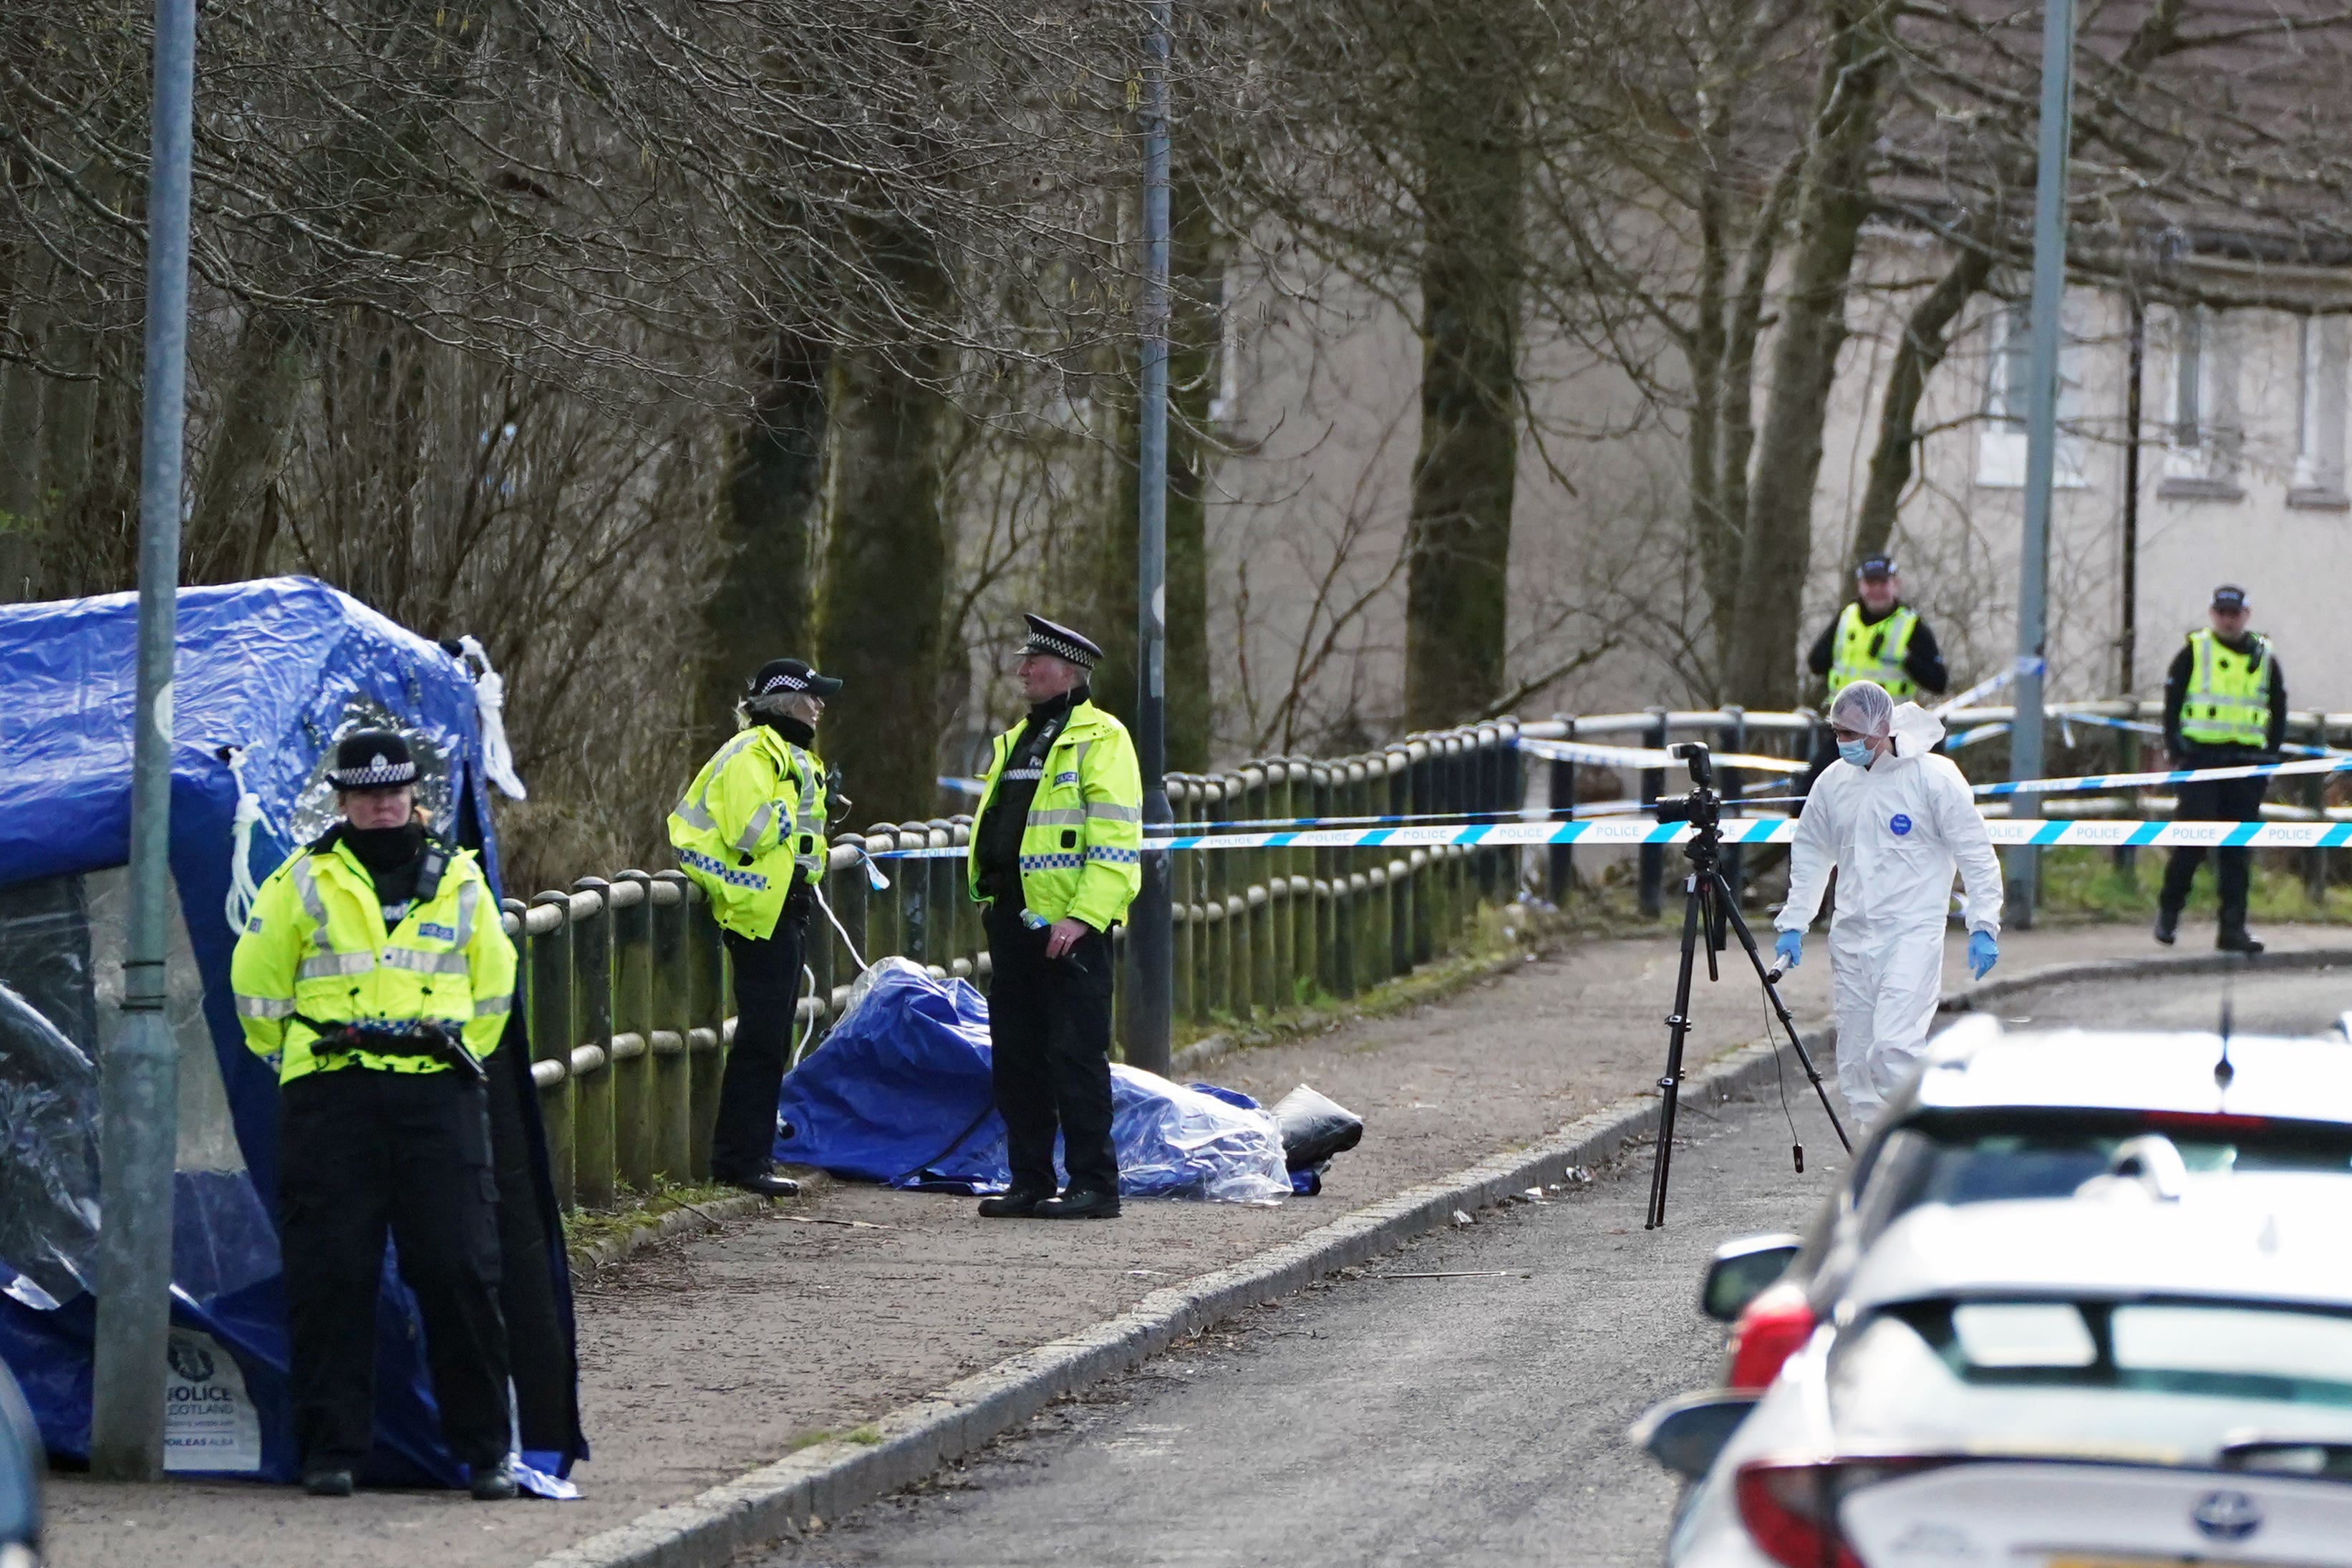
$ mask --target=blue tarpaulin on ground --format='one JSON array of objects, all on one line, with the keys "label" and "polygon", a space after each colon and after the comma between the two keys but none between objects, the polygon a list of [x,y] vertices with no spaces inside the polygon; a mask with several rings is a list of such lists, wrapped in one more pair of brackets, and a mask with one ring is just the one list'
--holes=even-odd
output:
[{"label": "blue tarpaulin on ground", "polygon": [[[1004,1127],[992,1104],[986,1001],[967,981],[937,978],[904,959],[885,959],[862,978],[853,1004],[825,1040],[786,1077],[781,1097],[776,1158],[853,1179],[902,1187],[972,1192],[1000,1192],[1009,1180]],[[1113,1064],[1114,1131],[1122,1194],[1267,1203],[1293,1193],[1279,1129],[1273,1116],[1244,1094],[1181,1084],[1119,1064]]]},{"label": "blue tarpaulin on ground", "polygon": [[[173,716],[170,858],[185,938],[173,985],[188,993],[185,1017],[174,1017],[184,1061],[208,1039],[226,1111],[215,1154],[192,1169],[186,1107],[206,1103],[184,1084],[181,1163],[175,1184],[173,1345],[157,1384],[173,1401],[172,1468],[293,1479],[297,1468],[286,1389],[287,1344],[277,1242],[268,1216],[277,1178],[277,1087],[272,1071],[245,1047],[227,980],[236,933],[228,914],[239,791],[235,756],[259,820],[251,826],[246,870],[257,882],[333,818],[323,771],[336,739],[352,729],[385,724],[406,734],[429,776],[421,795],[437,827],[478,850],[495,889],[498,874],[473,684],[458,658],[342,594],[310,579],[285,578],[180,592]],[[0,1355],[23,1384],[50,1452],[72,1459],[87,1451],[93,1304],[89,1247],[97,1215],[96,1061],[119,989],[120,939],[102,891],[128,858],[136,597],[117,595],[0,608]],[[388,1258],[379,1317],[377,1449],[366,1470],[377,1479],[459,1483],[464,1472],[441,1444],[414,1306]],[[546,1293],[570,1365],[570,1289],[531,1094],[509,1102],[526,1121],[541,1229],[555,1238]],[[558,1414],[527,1459],[557,1471],[584,1453],[568,1386]],[[519,1022],[500,1057],[528,1075]]]}]

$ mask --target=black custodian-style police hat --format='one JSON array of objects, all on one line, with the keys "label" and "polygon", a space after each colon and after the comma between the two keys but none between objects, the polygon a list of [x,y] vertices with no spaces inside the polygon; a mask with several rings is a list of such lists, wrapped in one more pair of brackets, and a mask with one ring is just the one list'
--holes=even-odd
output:
[{"label": "black custodian-style police hat", "polygon": [[1104,654],[1100,647],[1079,633],[1034,614],[1024,613],[1030,631],[1023,646],[1024,654],[1042,654],[1063,659],[1084,669],[1092,670]]},{"label": "black custodian-style police hat", "polygon": [[824,676],[804,661],[793,658],[778,658],[767,662],[750,679],[746,697],[754,698],[782,692],[806,692],[820,698],[831,698],[843,689],[841,679]]},{"label": "black custodian-style police hat", "polygon": [[2243,610],[2248,606],[2247,595],[2242,588],[2234,584],[2223,584],[2215,588],[2210,602],[2210,608],[2230,612]]},{"label": "black custodian-style police hat", "polygon": [[334,767],[325,774],[330,784],[339,791],[367,791],[396,788],[416,784],[419,773],[408,745],[400,734],[390,731],[368,729],[352,731],[338,742]]}]

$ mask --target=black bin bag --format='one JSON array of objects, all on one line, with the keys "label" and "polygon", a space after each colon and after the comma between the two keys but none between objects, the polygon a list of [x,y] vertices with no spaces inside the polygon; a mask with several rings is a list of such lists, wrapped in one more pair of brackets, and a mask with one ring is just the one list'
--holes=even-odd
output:
[{"label": "black bin bag", "polygon": [[1303,1083],[1270,1108],[1279,1126],[1288,1169],[1296,1171],[1320,1165],[1335,1155],[1353,1148],[1361,1141],[1365,1124],[1360,1118]]}]

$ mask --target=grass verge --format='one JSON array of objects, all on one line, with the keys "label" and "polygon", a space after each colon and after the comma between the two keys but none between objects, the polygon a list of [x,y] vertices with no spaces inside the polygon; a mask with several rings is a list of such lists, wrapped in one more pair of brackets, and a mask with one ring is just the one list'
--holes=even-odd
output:
[{"label": "grass verge", "polygon": [[562,1216],[566,1250],[575,1268],[582,1266],[590,1249],[659,1223],[666,1215],[684,1208],[696,1207],[739,1195],[732,1188],[710,1184],[681,1184],[657,1178],[655,1190],[648,1194],[625,1193],[618,1206],[608,1210],[579,1210]]}]

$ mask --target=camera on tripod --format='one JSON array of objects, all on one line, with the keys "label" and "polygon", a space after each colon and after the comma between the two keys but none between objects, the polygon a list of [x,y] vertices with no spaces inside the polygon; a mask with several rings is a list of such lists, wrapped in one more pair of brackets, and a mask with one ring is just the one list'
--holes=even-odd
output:
[{"label": "camera on tripod", "polygon": [[1668,748],[1669,753],[1687,764],[1693,782],[1693,789],[1678,799],[1662,798],[1654,804],[1656,818],[1661,824],[1687,823],[1706,836],[1719,827],[1721,817],[1721,798],[1715,789],[1709,748],[1702,742],[1678,742]]}]

